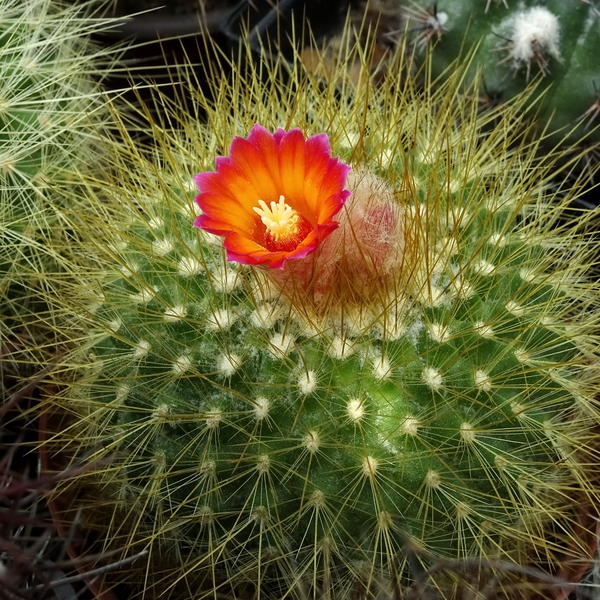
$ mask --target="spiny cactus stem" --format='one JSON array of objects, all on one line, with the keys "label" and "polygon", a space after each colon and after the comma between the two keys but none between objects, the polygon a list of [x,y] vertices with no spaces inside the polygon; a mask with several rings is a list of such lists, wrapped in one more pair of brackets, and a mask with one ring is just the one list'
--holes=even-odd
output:
[{"label": "spiny cactus stem", "polygon": [[[200,123],[164,99],[165,120],[181,124],[175,129],[153,125],[153,156],[142,155],[124,125],[120,139],[103,138],[111,165],[104,178],[83,178],[83,196],[62,212],[69,235],[60,247],[67,273],[60,278],[47,277],[48,325],[68,336],[70,352],[52,374],[58,386],[43,405],[70,424],[52,431],[52,439],[71,461],[83,456],[113,459],[92,475],[76,478],[65,492],[87,491],[85,513],[90,532],[132,553],[146,547],[150,554],[119,573],[138,597],[210,596],[248,582],[269,599],[281,593],[318,599],[325,586],[340,600],[356,589],[364,596],[410,583],[409,547],[420,548],[425,571],[437,557],[447,560],[475,559],[544,566],[550,575],[559,571],[582,538],[574,498],[598,499],[598,484],[587,466],[598,461],[593,441],[598,422],[598,283],[585,275],[597,249],[597,238],[583,235],[598,217],[589,213],[556,228],[576,189],[561,197],[547,187],[559,155],[538,162],[534,145],[522,141],[518,108],[525,98],[482,115],[478,109],[479,85],[461,93],[465,70],[453,69],[450,82],[435,90],[396,78],[406,47],[398,49],[386,78],[374,85],[365,47],[355,47],[363,65],[359,79],[348,79],[346,54],[323,79],[305,72],[299,62],[288,64],[285,84],[274,67],[241,65],[207,97],[190,82],[206,118]],[[287,207],[276,219],[252,210],[281,198],[290,209],[305,217],[314,236],[270,248],[266,233],[272,221],[286,231]],[[432,583],[446,599],[457,596],[464,581],[451,572],[435,573]],[[497,574],[505,582],[518,574]]]}]

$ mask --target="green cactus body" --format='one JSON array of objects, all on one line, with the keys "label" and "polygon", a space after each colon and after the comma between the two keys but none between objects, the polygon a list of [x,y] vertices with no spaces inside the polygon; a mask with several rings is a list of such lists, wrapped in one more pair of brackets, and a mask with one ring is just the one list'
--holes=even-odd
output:
[{"label": "green cactus body", "polygon": [[409,17],[420,41],[434,44],[433,57],[434,72],[441,75],[458,57],[475,48],[470,71],[482,69],[484,88],[482,98],[486,102],[504,101],[517,96],[535,77],[542,76],[536,95],[531,97],[530,111],[539,118],[541,127],[552,131],[560,129],[560,133],[552,138],[556,142],[566,136],[569,143],[574,144],[582,141],[597,142],[600,138],[597,130],[600,98],[600,68],[596,50],[600,45],[600,13],[593,3],[587,3],[580,0],[516,1],[506,3],[498,2],[443,0],[436,3],[433,10],[430,2],[412,2]]},{"label": "green cactus body", "polygon": [[[312,330],[281,301],[260,298],[248,275],[224,265],[222,253],[194,235],[187,217],[158,210],[149,223],[143,222],[129,232],[137,249],[120,255],[125,265],[135,265],[131,274],[105,285],[106,301],[95,314],[113,330],[90,349],[101,371],[90,386],[90,401],[108,406],[115,413],[105,426],[120,433],[118,449],[127,454],[127,484],[132,490],[158,485],[154,492],[162,523],[182,522],[183,536],[210,550],[209,540],[232,555],[245,554],[244,562],[262,550],[295,548],[303,564],[326,538],[345,556],[371,560],[379,552],[378,521],[447,556],[476,543],[473,535],[457,529],[457,521],[476,529],[489,520],[499,534],[521,526],[521,511],[548,509],[537,492],[507,508],[506,502],[523,489],[567,475],[568,448],[553,447],[553,435],[566,442],[573,433],[563,417],[574,407],[576,386],[568,372],[580,351],[548,304],[564,305],[567,299],[547,282],[540,265],[546,262],[541,248],[523,244],[507,226],[512,214],[481,209],[461,234],[463,248],[440,275],[442,286],[452,285],[455,270],[463,270],[469,295],[448,289],[432,306],[420,306],[370,327],[363,323]],[[391,545],[399,551],[404,538],[389,532]]]},{"label": "green cactus body", "polygon": [[[529,151],[508,150],[514,126],[515,111],[501,107],[485,118],[455,91],[460,77],[428,98],[391,80],[379,88],[313,80],[296,65],[294,75],[303,92],[251,75],[222,88],[214,104],[198,96],[209,124],[182,117],[183,135],[156,126],[154,154],[146,159],[129,138],[110,145],[114,172],[88,185],[89,206],[69,218],[81,241],[70,241],[69,250],[89,261],[54,286],[57,321],[71,330],[75,350],[57,370],[62,389],[47,403],[76,419],[54,437],[62,448],[92,459],[111,458],[94,476],[94,494],[85,496],[102,539],[151,551],[143,573],[129,576],[130,596],[204,597],[250,584],[267,596],[349,597],[360,583],[368,596],[378,581],[409,582],[406,547],[417,548],[424,563],[437,556],[498,558],[529,563],[532,555],[554,569],[568,544],[577,544],[573,497],[584,503],[597,497],[592,475],[585,470],[599,413],[593,399],[597,382],[598,285],[585,281],[584,272],[598,248],[577,231],[593,217],[584,214],[570,227],[556,224],[561,211],[543,194],[546,176]],[[328,130],[334,153],[350,163],[357,175],[348,185],[355,199],[366,193],[368,207],[385,195],[400,212],[401,257],[390,272],[367,278],[366,293],[359,295],[360,272],[327,303],[305,301],[281,285],[274,271],[227,262],[219,238],[193,227],[191,176],[199,170],[212,168],[214,156],[225,152],[234,134],[246,134],[256,120],[269,128],[291,122],[310,134]],[[502,118],[489,137],[482,134],[486,119]],[[332,92],[345,84],[348,103],[339,103]],[[436,585],[449,597],[454,593],[438,577]]]}]

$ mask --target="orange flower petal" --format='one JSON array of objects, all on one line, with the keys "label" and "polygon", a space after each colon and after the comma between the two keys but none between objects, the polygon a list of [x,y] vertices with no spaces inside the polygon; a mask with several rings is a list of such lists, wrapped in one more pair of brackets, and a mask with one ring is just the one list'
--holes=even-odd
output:
[{"label": "orange flower petal", "polygon": [[276,182],[267,166],[262,153],[258,148],[246,140],[241,138],[235,138],[231,144],[230,157],[231,161],[256,192],[256,196],[251,199],[250,209],[254,206],[259,198],[267,202],[277,201],[280,193],[280,185]]},{"label": "orange flower petal", "polygon": [[285,197],[289,204],[304,214],[309,221],[314,225],[316,224],[316,215],[307,206],[304,196],[304,178],[306,173],[305,162],[305,141],[300,129],[295,129],[286,133],[282,136],[279,148],[279,167],[281,175],[282,189],[281,194]]},{"label": "orange flower petal", "polygon": [[227,158],[219,157],[216,162],[217,166],[218,184],[209,186],[208,190],[213,191],[218,191],[223,190],[223,195],[230,196],[249,211],[249,205],[255,202],[259,196],[259,192],[252,184],[244,173],[234,165]]},{"label": "orange flower petal", "polygon": [[[278,189],[281,189],[281,178],[279,170],[279,144],[277,132],[275,135],[270,134],[267,129],[259,125],[255,125],[248,136],[248,141],[254,145],[261,153],[267,169],[276,185]],[[283,130],[278,131],[283,132]]]},{"label": "orange flower petal", "polygon": [[208,222],[211,221],[210,229],[219,229],[219,232],[226,231],[233,231],[242,232],[247,235],[252,235],[257,223],[258,219],[256,214],[251,215],[235,200],[217,193],[209,192],[205,192],[203,195],[201,208],[208,219],[202,219],[202,228],[208,231]]},{"label": "orange flower petal", "polygon": [[305,174],[304,187],[304,195],[308,209],[318,215],[321,198],[320,193],[324,176],[328,169],[331,158],[328,154],[322,154],[310,157],[307,162],[307,166]]}]

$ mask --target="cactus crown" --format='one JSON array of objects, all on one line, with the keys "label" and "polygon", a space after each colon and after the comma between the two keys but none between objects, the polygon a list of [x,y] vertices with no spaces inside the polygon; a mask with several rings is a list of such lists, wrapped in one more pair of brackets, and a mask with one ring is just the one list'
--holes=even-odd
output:
[{"label": "cactus crown", "polygon": [[[67,277],[47,280],[56,323],[70,335],[72,350],[56,372],[61,387],[47,403],[56,413],[69,415],[54,437],[61,447],[94,459],[112,457],[91,482],[81,477],[80,489],[93,486],[95,499],[85,494],[89,525],[114,544],[150,548],[149,562],[128,576],[132,595],[212,596],[216,592],[240,594],[247,585],[268,597],[370,595],[411,581],[406,556],[461,558],[472,556],[526,562],[534,555],[550,569],[559,568],[570,548],[578,544],[573,496],[588,503],[598,492],[587,470],[596,425],[598,286],[584,275],[596,258],[597,244],[582,234],[596,217],[581,213],[570,223],[560,222],[569,200],[546,189],[554,159],[538,165],[534,148],[520,141],[515,105],[480,114],[476,103],[457,93],[461,70],[434,91],[389,77],[376,87],[369,76],[368,49],[358,46],[327,67],[328,78],[304,71],[301,62],[234,65],[230,82],[217,78],[211,101],[190,82],[202,120],[186,115],[163,97],[164,121],[149,124],[153,145],[141,151],[124,127],[119,143],[106,139],[110,170],[87,183],[85,198],[67,217],[77,235],[64,248],[73,264]],[[311,255],[288,261],[291,269],[270,269],[227,262],[220,238],[194,227],[193,175],[214,169],[214,156],[227,154],[234,135],[245,137],[257,121],[271,131],[298,127],[308,136],[327,132],[334,153],[354,169],[346,184],[352,195],[339,215],[339,227]],[[364,61],[358,83],[352,83],[344,69],[358,55]],[[456,592],[450,578],[436,577],[436,586],[450,598]],[[400,51],[389,65],[389,73],[401,71],[404,57]]]}]

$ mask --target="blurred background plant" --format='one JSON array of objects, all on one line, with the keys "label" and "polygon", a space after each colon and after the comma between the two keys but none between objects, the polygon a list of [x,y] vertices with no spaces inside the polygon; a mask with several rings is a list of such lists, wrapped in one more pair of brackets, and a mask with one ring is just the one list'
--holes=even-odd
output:
[{"label": "blurred background plant", "polygon": [[106,119],[106,111],[102,109],[101,85],[106,69],[114,63],[118,50],[98,48],[90,43],[91,34],[116,25],[100,16],[98,2],[86,3],[73,7],[51,0],[3,0],[0,4],[0,259],[0,313],[3,319],[0,337],[3,360],[2,382],[6,386],[13,374],[22,374],[28,363],[27,353],[33,348],[43,351],[45,330],[29,325],[39,322],[45,306],[39,302],[39,287],[43,285],[43,273],[48,270],[59,271],[62,259],[48,246],[40,242],[39,232],[43,230],[61,238],[65,235],[56,203],[60,201],[55,189],[76,186],[79,169],[95,162],[94,140],[96,133]]},{"label": "blurred background plant", "polygon": [[419,50],[421,57],[431,54],[435,75],[447,72],[452,63],[476,47],[475,58],[466,83],[482,68],[484,85],[480,101],[483,108],[507,100],[520,92],[533,80],[540,80],[526,110],[536,122],[536,134],[545,138],[546,149],[561,138],[566,156],[582,149],[580,169],[589,169],[600,160],[600,62],[597,55],[600,47],[600,12],[596,0],[531,0],[516,2],[501,0],[440,0],[434,3],[427,0],[400,2],[406,29],[397,31],[396,36],[408,35],[410,40]]}]

